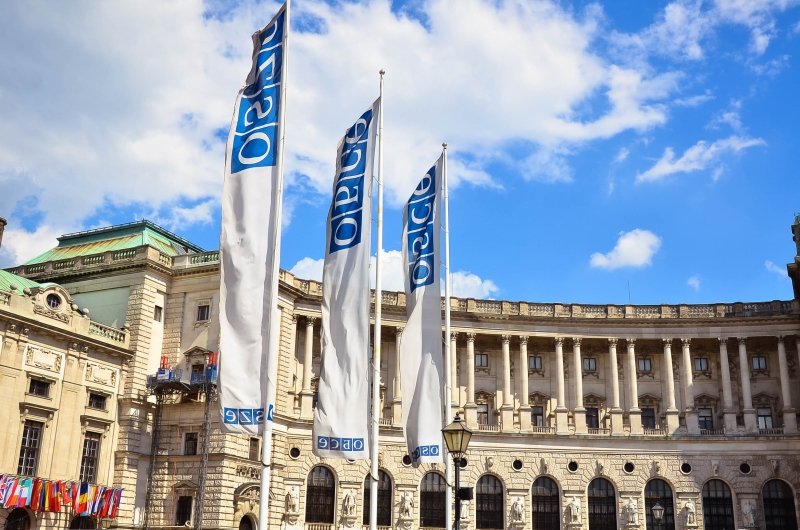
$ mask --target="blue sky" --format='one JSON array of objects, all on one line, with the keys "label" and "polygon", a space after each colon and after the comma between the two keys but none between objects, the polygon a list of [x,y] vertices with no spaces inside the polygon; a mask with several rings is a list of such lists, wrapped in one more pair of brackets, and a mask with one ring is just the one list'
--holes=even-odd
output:
[{"label": "blue sky", "polygon": [[[320,277],[336,144],[343,131],[377,97],[379,68],[386,68],[386,288],[400,289],[400,207],[447,140],[450,154],[452,266],[456,295],[516,300],[574,303],[701,303],[789,299],[792,291],[784,267],[796,254],[789,228],[800,208],[797,141],[800,33],[800,0],[731,0],[638,2],[429,0],[404,2],[295,0],[288,85],[285,220],[281,265],[304,277]],[[249,68],[250,34],[274,14],[277,2],[47,2],[3,5],[0,27],[0,215],[10,220],[0,253],[0,266],[15,265],[54,245],[59,234],[146,217],[210,249],[218,247],[224,140],[236,93]]]}]

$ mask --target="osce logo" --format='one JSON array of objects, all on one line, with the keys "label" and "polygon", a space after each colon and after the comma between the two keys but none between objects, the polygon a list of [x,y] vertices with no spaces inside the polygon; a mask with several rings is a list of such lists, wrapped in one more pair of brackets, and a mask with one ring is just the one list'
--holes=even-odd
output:
[{"label": "osce logo", "polygon": [[440,455],[440,449],[439,445],[426,445],[424,446],[420,446],[415,449],[412,454],[412,460],[416,461],[422,457],[426,457],[430,456],[432,457]]},{"label": "osce logo", "polygon": [[250,425],[259,425],[264,423],[264,409],[262,408],[255,409],[247,408],[231,408],[225,407],[223,411],[223,423],[227,424]]},{"label": "osce logo", "polygon": [[347,451],[360,451],[364,450],[364,438],[345,438],[333,437],[317,436],[317,448],[324,450]]},{"label": "osce logo", "polygon": [[231,151],[231,174],[250,168],[274,166],[276,162],[275,146],[278,121],[283,60],[283,40],[285,21],[285,11],[276,18],[275,22],[256,35],[257,42],[253,68],[248,77],[246,86],[239,101]]},{"label": "osce logo", "polygon": [[432,284],[435,279],[436,272],[434,262],[435,252],[434,235],[434,221],[436,194],[436,178],[434,165],[422,179],[409,200],[406,213],[407,231],[406,241],[408,253],[408,273],[411,293],[417,288]]},{"label": "osce logo", "polygon": [[352,247],[361,242],[365,178],[367,152],[369,133],[372,117],[372,110],[367,110],[346,133],[341,144],[332,204],[330,210],[330,229],[329,254]]}]

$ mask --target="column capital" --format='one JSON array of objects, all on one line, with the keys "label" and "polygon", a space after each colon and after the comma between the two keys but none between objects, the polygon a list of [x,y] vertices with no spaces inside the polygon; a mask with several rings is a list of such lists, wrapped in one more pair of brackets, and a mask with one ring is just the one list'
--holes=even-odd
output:
[{"label": "column capital", "polygon": [[681,339],[683,347],[688,347],[691,343],[691,338],[686,337],[682,337]]},{"label": "column capital", "polygon": [[501,335],[501,340],[504,345],[509,343],[510,341],[510,336],[508,335]]},{"label": "column capital", "polygon": [[558,346],[564,345],[563,344],[564,338],[562,337],[554,337],[555,344]]},{"label": "column capital", "polygon": [[581,345],[582,339],[581,337],[574,337],[572,338],[574,346],[578,346],[579,347]]},{"label": "column capital", "polygon": [[610,345],[616,346],[618,342],[619,339],[617,338],[609,338],[607,339]]},{"label": "column capital", "polygon": [[724,344],[727,346],[728,337],[724,337],[720,336],[719,338],[718,336],[718,340],[721,345]]},{"label": "column capital", "polygon": [[784,342],[784,336],[782,335],[778,335],[777,337],[777,341],[780,345],[781,344]]},{"label": "column capital", "polygon": [[672,343],[674,339],[672,338],[662,338],[662,342],[665,347],[667,347],[667,346],[671,348]]},{"label": "column capital", "polygon": [[630,337],[632,338],[626,338],[626,341],[629,347],[630,347],[634,346],[636,342],[636,338]]},{"label": "column capital", "polygon": [[298,315],[294,314],[291,315],[292,323],[292,324],[296,324],[298,321]]},{"label": "column capital", "polygon": [[467,341],[470,342],[474,342],[476,334],[472,332],[468,332],[466,333]]},{"label": "column capital", "polygon": [[528,336],[522,335],[520,335],[519,338],[520,345],[527,345],[528,341]]},{"label": "column capital", "polygon": [[736,337],[740,345],[746,345],[747,337]]},{"label": "column capital", "polygon": [[397,337],[401,336],[404,330],[404,327],[400,326],[396,326],[395,329],[395,333],[396,337]]},{"label": "column capital", "polygon": [[451,331],[450,336],[451,341],[457,341],[458,337],[460,333],[456,331]]},{"label": "column capital", "polygon": [[309,316],[305,316],[305,322],[307,327],[309,326],[313,326],[317,323],[315,322],[319,319],[317,317]]}]

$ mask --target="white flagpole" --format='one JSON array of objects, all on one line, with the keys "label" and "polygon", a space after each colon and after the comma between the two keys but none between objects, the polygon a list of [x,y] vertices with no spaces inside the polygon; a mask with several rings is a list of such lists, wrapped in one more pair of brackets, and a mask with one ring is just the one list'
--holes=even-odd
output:
[{"label": "white flagpole", "polygon": [[[451,290],[449,235],[449,210],[447,164],[447,143],[442,143],[443,153],[443,208],[444,242],[445,290],[445,383],[443,404],[444,408],[443,415],[443,427],[450,423],[452,393],[451,388],[454,383],[451,376],[451,368],[453,361],[451,347],[451,319],[450,310]],[[453,503],[453,489],[449,487],[446,490],[446,526],[448,530],[453,529],[453,513],[449,508]],[[453,484],[453,463],[451,458],[445,458],[446,470],[446,484]]]},{"label": "white flagpole", "polygon": [[[281,84],[279,113],[280,139],[279,149],[276,156],[277,176],[276,188],[278,197],[282,199],[277,201],[275,216],[275,228],[280,235],[282,220],[282,204],[284,175],[283,171],[285,136],[285,106],[288,66],[288,53],[291,0],[286,0],[286,6],[284,31],[283,70]],[[269,496],[271,477],[272,430],[274,424],[271,417],[265,417],[261,451],[262,468],[261,472],[259,506],[258,530],[267,530],[269,521]],[[275,307],[266,308],[277,318],[271,318],[271,328],[269,332],[269,340],[276,349],[279,343],[278,336],[280,332],[280,311],[277,307],[278,280],[280,271],[280,248],[281,238],[277,236],[274,252],[271,258],[271,269],[267,272],[271,273],[272,291],[275,295]],[[278,362],[272,363],[270,376],[271,380],[277,382]],[[277,384],[272,386],[272,395],[268,397],[267,406],[270,402],[275,404]]]},{"label": "white flagpole", "polygon": [[382,294],[381,270],[382,252],[383,196],[383,131],[384,97],[383,89],[385,69],[380,69],[380,110],[379,114],[377,156],[378,161],[377,182],[378,186],[377,209],[376,265],[375,302],[375,319],[373,353],[372,390],[371,454],[370,483],[370,510],[369,519],[370,530],[377,530],[378,477],[379,473],[378,461],[379,451],[378,439],[379,435],[380,381]]}]

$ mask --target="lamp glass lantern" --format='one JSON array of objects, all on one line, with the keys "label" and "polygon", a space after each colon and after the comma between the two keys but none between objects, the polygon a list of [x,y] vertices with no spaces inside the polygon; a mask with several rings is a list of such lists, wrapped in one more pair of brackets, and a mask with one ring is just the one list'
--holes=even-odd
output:
[{"label": "lamp glass lantern", "polygon": [[656,522],[660,522],[663,519],[665,508],[658,503],[657,503],[651,507],[651,512]]},{"label": "lamp glass lantern", "polygon": [[444,440],[448,450],[454,458],[458,458],[466,452],[473,433],[466,425],[457,413],[454,419],[454,421],[442,429]]}]

